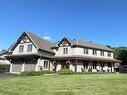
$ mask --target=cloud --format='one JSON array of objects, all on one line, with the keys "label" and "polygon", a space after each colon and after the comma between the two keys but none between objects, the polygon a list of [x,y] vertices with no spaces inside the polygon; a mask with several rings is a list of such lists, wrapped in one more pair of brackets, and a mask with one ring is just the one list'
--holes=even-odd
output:
[{"label": "cloud", "polygon": [[51,40],[52,39],[48,36],[44,36],[43,39],[47,40]]}]

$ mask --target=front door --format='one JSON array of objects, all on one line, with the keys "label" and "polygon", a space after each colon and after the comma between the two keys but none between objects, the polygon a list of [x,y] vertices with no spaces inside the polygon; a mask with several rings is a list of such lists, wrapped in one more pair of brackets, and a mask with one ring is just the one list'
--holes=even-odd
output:
[{"label": "front door", "polygon": [[61,61],[61,68],[64,69],[69,69],[69,63],[66,63],[66,61]]}]

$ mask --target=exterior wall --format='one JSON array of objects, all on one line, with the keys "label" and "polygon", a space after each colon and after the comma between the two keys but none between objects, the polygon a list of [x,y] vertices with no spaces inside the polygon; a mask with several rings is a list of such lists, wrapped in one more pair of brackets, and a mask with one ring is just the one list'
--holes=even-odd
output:
[{"label": "exterior wall", "polygon": [[70,64],[70,71],[71,69],[74,73],[75,71],[75,66],[72,64]]},{"label": "exterior wall", "polygon": [[[64,47],[59,47],[57,51],[56,50],[52,50],[55,52],[55,56],[71,56],[73,53],[73,48],[72,50],[71,46],[68,46]],[[63,54],[63,50],[64,48],[68,48],[68,54]]]},{"label": "exterior wall", "polygon": [[111,53],[111,57],[106,56],[108,55],[108,52],[106,51],[104,51],[104,56],[101,56],[100,53],[101,50],[97,50],[97,55],[93,55],[93,49],[88,49],[89,54],[84,54],[84,48],[79,47],[73,48],[73,55],[77,55],[90,56],[95,57],[108,58],[113,58],[113,52]]},{"label": "exterior wall", "polygon": [[67,47],[68,49],[68,54],[63,54],[63,48],[66,48],[64,47],[59,47],[58,50],[54,49],[52,50],[55,52],[55,56],[70,56],[75,55],[88,56],[95,57],[108,58],[113,58],[113,52],[111,52],[111,57],[108,57],[108,52],[106,51],[104,51],[104,56],[101,56],[100,54],[101,50],[97,50],[97,55],[93,55],[93,49],[88,49],[89,54],[84,54],[84,48],[80,47],[73,47],[69,46]]},{"label": "exterior wall", "polygon": [[[45,70],[49,70],[50,69],[49,64],[50,66],[50,61],[46,59],[39,58],[37,63],[36,66],[36,71]],[[48,68],[44,68],[44,61],[48,61]]]},{"label": "exterior wall", "polygon": [[[12,54],[12,55],[17,54],[26,54],[33,53],[37,53],[37,50],[33,44],[32,46],[32,52],[27,52],[27,48],[29,44],[32,44],[31,42],[29,43],[18,44],[16,48],[14,50]],[[19,53],[19,47],[20,45],[24,45],[24,48],[23,53]]]},{"label": "exterior wall", "polygon": [[61,69],[61,64],[57,64],[56,71],[60,71]]}]

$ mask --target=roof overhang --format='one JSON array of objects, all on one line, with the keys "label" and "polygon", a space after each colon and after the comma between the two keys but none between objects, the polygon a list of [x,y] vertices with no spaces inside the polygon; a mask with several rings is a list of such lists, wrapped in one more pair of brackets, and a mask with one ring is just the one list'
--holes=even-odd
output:
[{"label": "roof overhang", "polygon": [[71,60],[72,59],[77,60],[75,59],[80,60],[88,60],[97,61],[108,62],[112,62],[121,63],[121,61],[116,59],[108,58],[92,57],[88,56],[55,56],[54,58],[53,56],[51,60]]}]

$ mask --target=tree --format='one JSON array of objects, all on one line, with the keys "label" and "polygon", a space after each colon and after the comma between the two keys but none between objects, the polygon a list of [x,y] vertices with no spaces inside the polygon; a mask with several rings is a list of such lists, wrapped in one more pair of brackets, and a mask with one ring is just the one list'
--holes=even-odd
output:
[{"label": "tree", "polygon": [[122,65],[124,66],[127,65],[127,47],[116,47],[118,48],[113,48],[114,50],[114,58],[115,58],[122,61]]}]

